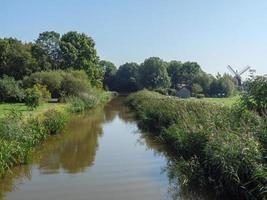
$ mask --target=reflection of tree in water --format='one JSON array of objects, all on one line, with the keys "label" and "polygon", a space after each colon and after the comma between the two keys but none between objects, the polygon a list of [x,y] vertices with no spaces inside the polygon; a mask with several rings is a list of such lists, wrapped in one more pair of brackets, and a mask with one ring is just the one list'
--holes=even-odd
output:
[{"label": "reflection of tree in water", "polygon": [[12,172],[7,172],[4,178],[2,179],[0,179],[0,199],[4,199],[3,198],[5,192],[10,192],[16,189],[16,184],[15,186],[14,181],[15,179],[17,183],[23,182],[23,180],[30,180],[31,178],[31,169],[29,165],[21,165],[23,166],[14,167],[12,170]]},{"label": "reflection of tree in water", "polygon": [[65,133],[50,137],[40,145],[38,145],[34,151],[32,162],[27,165],[19,166],[12,169],[12,172],[6,174],[6,175],[0,182],[0,200],[2,194],[16,189],[16,185],[26,179],[30,181],[31,177],[32,164],[37,165],[41,169],[42,173],[57,173],[61,169],[65,170],[69,173],[75,173],[84,171],[85,169],[93,164],[98,146],[98,138],[102,133],[102,128],[101,126],[104,119],[103,107],[100,106],[84,115],[84,114],[72,117],[64,132]]},{"label": "reflection of tree in water", "polygon": [[127,123],[129,122],[133,122],[135,121],[133,117],[133,113],[131,112],[127,106],[125,106],[126,101],[126,97],[116,97],[118,98],[114,99],[108,104],[104,107],[105,119],[106,122],[110,122],[113,121],[116,116],[117,116],[125,122]]},{"label": "reflection of tree in water", "polygon": [[73,117],[67,127],[66,127],[64,136],[61,136],[59,141],[56,141],[54,144],[50,142],[45,146],[47,150],[47,146],[51,146],[49,151],[45,154],[42,153],[41,161],[39,159],[40,167],[44,173],[50,173],[61,168],[65,170],[69,173],[75,173],[84,171],[85,169],[93,164],[95,157],[96,151],[98,147],[98,136],[102,133],[102,129],[101,124],[103,121],[103,109],[100,107],[87,114]]}]

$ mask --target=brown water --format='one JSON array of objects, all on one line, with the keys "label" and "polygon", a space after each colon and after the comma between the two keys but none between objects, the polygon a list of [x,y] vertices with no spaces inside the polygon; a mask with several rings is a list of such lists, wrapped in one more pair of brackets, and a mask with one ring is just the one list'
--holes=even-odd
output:
[{"label": "brown water", "polygon": [[173,174],[167,166],[172,162],[172,157],[166,148],[154,139],[141,133],[133,116],[123,103],[124,97],[118,97],[103,107],[99,107],[87,113],[73,116],[64,133],[51,137],[41,145],[34,150],[32,161],[27,165],[14,168],[3,180],[0,180],[0,192],[4,195],[4,199],[11,200],[45,200],[49,199],[66,200],[124,200],[191,199],[203,199],[200,195],[193,192],[185,192],[180,188],[179,183],[176,178],[171,178],[167,175]]}]

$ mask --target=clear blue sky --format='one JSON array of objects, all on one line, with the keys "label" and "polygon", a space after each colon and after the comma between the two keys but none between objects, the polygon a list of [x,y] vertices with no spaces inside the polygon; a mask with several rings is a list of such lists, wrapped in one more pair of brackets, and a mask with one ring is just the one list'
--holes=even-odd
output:
[{"label": "clear blue sky", "polygon": [[86,33],[95,40],[98,53],[102,59],[110,60],[118,66],[128,61],[142,62],[146,58],[152,56],[158,56],[166,60],[197,61],[205,71],[214,74],[218,72],[227,72],[226,66],[229,64],[240,69],[247,65],[251,65],[256,69],[258,74],[267,74],[267,0],[261,0],[0,0],[0,37],[16,37],[24,41],[32,41],[37,38],[40,32],[52,30],[62,33],[72,30]]}]

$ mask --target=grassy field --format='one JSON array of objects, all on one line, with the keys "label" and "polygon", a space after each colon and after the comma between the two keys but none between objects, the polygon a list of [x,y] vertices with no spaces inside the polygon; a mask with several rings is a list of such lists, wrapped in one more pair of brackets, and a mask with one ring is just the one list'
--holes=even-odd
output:
[{"label": "grassy field", "polygon": [[59,108],[67,106],[67,104],[61,103],[45,103],[41,105],[36,109],[32,111],[29,110],[27,106],[26,107],[24,103],[4,103],[0,104],[0,118],[2,118],[3,117],[13,109],[20,111],[25,114],[30,115],[34,113],[35,114],[41,112],[42,112],[51,108]]},{"label": "grassy field", "polygon": [[197,99],[193,99],[199,101],[204,101],[212,103],[221,104],[228,106],[231,106],[235,104],[240,98],[239,96],[233,96],[235,97],[221,98],[209,98]]}]

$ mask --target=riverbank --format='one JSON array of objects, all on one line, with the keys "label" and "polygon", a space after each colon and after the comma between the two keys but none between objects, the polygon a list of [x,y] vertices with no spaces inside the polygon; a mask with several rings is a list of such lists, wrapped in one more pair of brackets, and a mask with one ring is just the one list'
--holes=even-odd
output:
[{"label": "riverbank", "polygon": [[[72,112],[79,112],[96,106],[105,103],[111,99],[112,94],[105,91],[95,90],[92,95],[82,98],[70,99],[66,104],[46,104],[35,111],[29,111],[23,110],[23,105],[12,106],[11,104],[7,105],[2,105],[2,109],[4,107],[10,111],[6,112],[4,116],[1,117],[0,122],[0,177],[4,176],[5,172],[14,166],[26,163],[30,158],[32,148],[50,135],[52,135],[60,133],[68,121],[69,114]],[[80,109],[76,109],[78,105]]]},{"label": "riverbank", "polygon": [[263,159],[266,155],[266,124],[264,120],[255,113],[247,111],[240,112],[239,110],[228,106],[201,101],[194,101],[178,100],[174,98],[164,96],[154,92],[145,91],[141,91],[128,96],[128,103],[135,111],[140,122],[141,127],[149,130],[169,145],[175,150],[180,161],[176,166],[176,170],[182,174],[180,182],[189,185],[198,185],[198,187],[208,186],[213,188],[218,197],[225,195],[235,199],[262,199],[266,198],[267,191],[266,160]]}]

